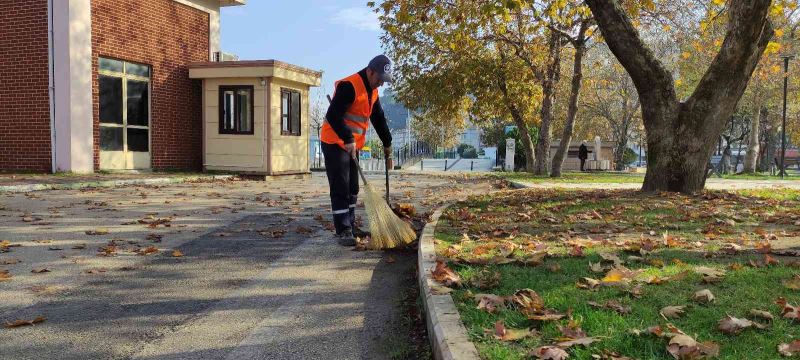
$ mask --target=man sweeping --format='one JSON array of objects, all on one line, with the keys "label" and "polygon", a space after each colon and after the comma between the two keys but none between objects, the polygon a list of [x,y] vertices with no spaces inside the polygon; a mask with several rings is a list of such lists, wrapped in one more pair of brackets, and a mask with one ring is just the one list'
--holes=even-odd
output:
[{"label": "man sweeping", "polygon": [[355,226],[355,210],[359,188],[359,178],[357,165],[358,151],[364,147],[366,140],[365,136],[371,121],[384,146],[384,153],[391,168],[392,139],[384,113],[379,101],[378,88],[385,83],[391,83],[391,61],[383,54],[372,59],[366,68],[335,83],[335,90],[321,129],[320,138],[330,190],[333,218],[338,244],[345,246],[352,246],[356,244],[355,236],[363,236],[363,232]]}]

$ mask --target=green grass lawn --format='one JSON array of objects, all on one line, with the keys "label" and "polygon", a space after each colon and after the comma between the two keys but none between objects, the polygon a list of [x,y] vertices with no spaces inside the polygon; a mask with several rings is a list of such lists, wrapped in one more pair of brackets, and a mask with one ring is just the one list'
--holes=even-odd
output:
[{"label": "green grass lawn", "polygon": [[[634,183],[641,184],[644,180],[644,174],[630,173],[604,172],[568,172],[563,174],[562,177],[554,178],[547,176],[539,176],[521,172],[510,173],[506,172],[499,172],[495,175],[510,180],[531,183]],[[780,176],[773,176],[766,174],[743,174],[741,175],[724,175],[722,179],[733,180],[752,180],[756,181],[761,180],[781,180]],[[800,176],[794,175],[785,177],[784,181],[800,181]],[[720,179],[718,176],[713,176],[709,179]]]},{"label": "green grass lawn", "polygon": [[644,179],[644,174],[613,173],[599,172],[569,172],[562,174],[562,177],[554,178],[547,176],[538,176],[522,172],[509,173],[503,172],[497,172],[498,176],[511,180],[533,183],[642,183]]},{"label": "green grass lawn", "polygon": [[[569,324],[567,319],[542,322],[530,319],[511,303],[493,313],[479,308],[474,295],[481,293],[509,296],[521,289],[531,288],[540,296],[546,308],[571,316],[573,320],[588,336],[601,339],[587,347],[573,346],[567,350],[572,359],[588,359],[606,349],[634,359],[674,359],[667,350],[668,339],[647,335],[634,335],[631,330],[671,324],[699,342],[710,341],[720,346],[719,359],[776,359],[781,357],[777,350],[778,345],[800,338],[800,321],[780,318],[782,307],[774,303],[781,296],[794,305],[800,304],[800,292],[786,287],[784,283],[800,273],[800,263],[779,250],[800,246],[800,191],[750,191],[738,193],[709,192],[696,196],[672,195],[643,195],[633,191],[518,190],[476,197],[454,205],[445,212],[437,228],[437,252],[453,261],[449,266],[461,276],[463,285],[451,292],[472,339],[484,359],[527,359],[536,347],[555,344],[562,335],[557,327]],[[604,262],[600,255],[617,254],[623,268],[639,272],[624,286],[615,283],[590,290],[576,287],[581,278],[603,279],[613,265],[607,262],[602,272],[593,272],[589,265]],[[718,330],[718,322],[727,315],[769,325],[766,329],[747,328],[735,336]],[[537,334],[517,341],[500,341],[491,330],[499,319],[509,329],[536,329]],[[630,308],[630,313],[623,315],[611,310],[590,306],[588,302],[604,303],[612,299]],[[703,276],[694,271],[700,266],[726,272],[719,282],[704,283]],[[658,313],[666,306],[685,306],[683,317],[668,320]],[[701,304],[692,299],[696,291],[709,289],[716,298],[713,303]],[[776,318],[770,322],[750,316],[750,309],[766,310]],[[547,256],[541,263],[523,264],[528,259],[540,257],[546,250]],[[628,292],[637,284],[643,293],[638,298]],[[661,283],[655,280],[677,275],[684,275]],[[767,259],[777,259],[778,264],[765,265]]]}]

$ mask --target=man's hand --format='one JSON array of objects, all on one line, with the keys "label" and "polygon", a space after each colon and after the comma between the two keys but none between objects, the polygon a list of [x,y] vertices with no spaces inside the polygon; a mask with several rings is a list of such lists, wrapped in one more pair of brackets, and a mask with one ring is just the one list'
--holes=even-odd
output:
[{"label": "man's hand", "polygon": [[387,164],[387,168],[390,169],[394,169],[394,166],[392,156],[392,147],[390,146],[388,147],[384,147],[384,154]]},{"label": "man's hand", "polygon": [[357,153],[356,148],[354,143],[349,143],[344,145],[345,149],[346,152],[350,155],[352,159],[357,159]]}]

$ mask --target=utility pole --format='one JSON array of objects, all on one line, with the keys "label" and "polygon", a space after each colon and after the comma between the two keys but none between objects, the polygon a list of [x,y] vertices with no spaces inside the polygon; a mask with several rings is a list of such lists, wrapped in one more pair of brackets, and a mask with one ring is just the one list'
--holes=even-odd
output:
[{"label": "utility pole", "polygon": [[793,55],[783,55],[782,57],[784,60],[784,77],[783,100],[783,112],[781,137],[781,148],[780,175],[781,179],[784,179],[786,175],[785,168],[786,134],[787,103],[788,81],[789,60],[793,58]]}]

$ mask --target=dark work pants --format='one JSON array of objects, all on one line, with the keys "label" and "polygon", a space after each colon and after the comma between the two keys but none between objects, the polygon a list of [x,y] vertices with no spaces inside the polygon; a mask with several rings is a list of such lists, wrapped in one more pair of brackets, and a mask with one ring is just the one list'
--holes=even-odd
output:
[{"label": "dark work pants", "polygon": [[321,146],[324,157],[327,176],[329,184],[333,219],[335,227],[336,233],[339,234],[345,231],[353,231],[355,220],[355,209],[359,187],[359,178],[357,164],[342,148],[335,144],[322,143]]},{"label": "dark work pants", "polygon": [[586,159],[580,159],[580,171],[585,171],[585,165]]}]

